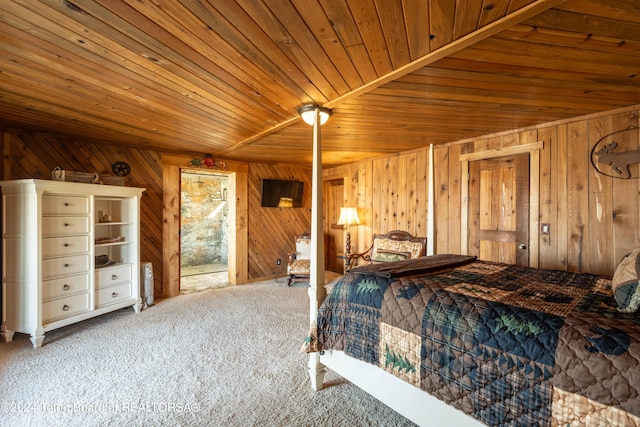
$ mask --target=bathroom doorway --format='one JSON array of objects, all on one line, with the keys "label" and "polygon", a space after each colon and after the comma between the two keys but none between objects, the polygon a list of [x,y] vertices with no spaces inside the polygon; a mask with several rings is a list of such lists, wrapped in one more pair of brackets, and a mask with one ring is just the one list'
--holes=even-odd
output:
[{"label": "bathroom doorway", "polygon": [[181,175],[180,238],[180,293],[194,292],[212,288],[225,286],[229,285],[228,274],[228,200],[229,179],[227,175],[198,171],[182,170]]}]

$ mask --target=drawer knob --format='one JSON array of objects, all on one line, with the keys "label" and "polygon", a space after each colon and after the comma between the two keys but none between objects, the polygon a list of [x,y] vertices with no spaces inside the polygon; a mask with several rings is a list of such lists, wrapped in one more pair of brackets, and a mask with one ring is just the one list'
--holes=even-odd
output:
[{"label": "drawer knob", "polygon": [[65,247],[69,247],[69,244],[68,243],[64,243],[63,247],[64,246]]},{"label": "drawer knob", "polygon": [[64,206],[69,206],[69,204],[70,203],[66,202],[65,201]]},{"label": "drawer knob", "polygon": [[70,307],[69,306],[65,304],[62,309],[64,311],[68,311]]},{"label": "drawer knob", "polygon": [[112,280],[116,280],[117,279],[117,275],[113,274],[112,276]]},{"label": "drawer knob", "polygon": [[64,265],[65,268],[69,267],[69,265],[70,264],[66,263]]},{"label": "drawer knob", "polygon": [[70,289],[70,286],[68,284],[64,284],[63,289],[64,290],[66,291]]},{"label": "drawer knob", "polygon": [[69,226],[69,223],[64,223],[64,226],[67,227]]},{"label": "drawer knob", "polygon": [[111,296],[113,297],[111,298],[116,298],[117,297],[117,293],[115,292],[113,292]]}]

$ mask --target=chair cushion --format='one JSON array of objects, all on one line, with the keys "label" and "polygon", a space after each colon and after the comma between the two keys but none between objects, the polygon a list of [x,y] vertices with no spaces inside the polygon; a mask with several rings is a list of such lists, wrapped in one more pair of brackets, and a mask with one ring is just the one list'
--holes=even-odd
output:
[{"label": "chair cushion", "polygon": [[401,241],[383,238],[375,238],[371,258],[373,262],[384,256],[377,253],[382,252],[400,254],[410,254],[405,259],[414,259],[419,258],[423,248],[422,243],[418,242],[405,241]]},{"label": "chair cushion", "polygon": [[296,259],[301,260],[309,260],[311,256],[311,240],[307,238],[296,238]]},{"label": "chair cushion", "polygon": [[310,261],[309,259],[306,259],[302,260],[297,260],[292,263],[288,270],[289,275],[290,274],[310,274]]},{"label": "chair cushion", "polygon": [[639,280],[640,274],[640,248],[637,248],[625,256],[615,270],[612,280],[612,288],[615,300],[617,305],[617,309],[622,312],[635,312],[640,306],[640,284]]}]

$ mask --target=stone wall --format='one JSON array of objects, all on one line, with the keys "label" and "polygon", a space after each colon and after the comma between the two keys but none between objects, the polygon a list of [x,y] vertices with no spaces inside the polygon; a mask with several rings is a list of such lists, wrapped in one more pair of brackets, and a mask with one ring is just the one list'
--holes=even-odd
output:
[{"label": "stone wall", "polygon": [[228,217],[227,192],[228,178],[224,176],[201,173],[183,173],[181,187],[181,267],[211,264],[228,264]]}]

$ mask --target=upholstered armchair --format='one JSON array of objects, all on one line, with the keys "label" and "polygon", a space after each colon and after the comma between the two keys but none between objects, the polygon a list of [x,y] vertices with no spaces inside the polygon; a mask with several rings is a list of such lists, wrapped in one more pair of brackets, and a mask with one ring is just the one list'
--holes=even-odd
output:
[{"label": "upholstered armchair", "polygon": [[310,267],[311,245],[311,232],[306,232],[296,237],[295,242],[295,251],[288,254],[287,274],[290,275],[286,286],[291,286],[292,282],[297,281],[310,281]]},{"label": "upholstered armchair", "polygon": [[380,263],[419,258],[425,255],[427,238],[425,237],[415,237],[405,231],[399,230],[394,230],[384,234],[374,234],[372,246],[364,252],[351,254],[349,257],[349,266],[354,267],[360,258],[369,263]]}]

